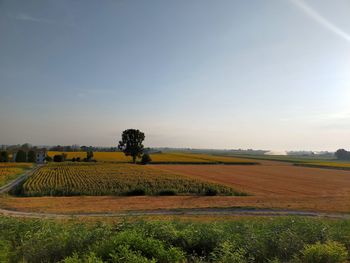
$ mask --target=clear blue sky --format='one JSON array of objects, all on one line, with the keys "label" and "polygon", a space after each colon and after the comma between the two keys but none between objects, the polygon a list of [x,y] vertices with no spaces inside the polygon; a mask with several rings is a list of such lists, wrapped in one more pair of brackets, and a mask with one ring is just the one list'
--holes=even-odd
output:
[{"label": "clear blue sky", "polygon": [[309,149],[314,150],[334,150],[340,147],[350,148],[350,2],[346,0],[241,0],[117,1],[0,0],[0,144],[30,143],[45,144],[115,145],[125,128],[138,128],[146,132],[146,146],[194,147],[199,148],[253,148],[283,150]]}]

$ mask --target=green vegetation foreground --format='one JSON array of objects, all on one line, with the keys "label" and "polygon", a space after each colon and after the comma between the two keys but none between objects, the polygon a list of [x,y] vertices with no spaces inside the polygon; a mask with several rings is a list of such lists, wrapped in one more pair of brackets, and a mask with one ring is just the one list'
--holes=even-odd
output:
[{"label": "green vegetation foreground", "polygon": [[25,220],[0,217],[0,262],[131,262],[238,262],[347,262],[350,245],[350,221],[339,221],[299,218],[283,218],[243,219],[235,221],[209,223],[169,221],[151,222],[127,222],[112,224],[97,223],[93,225],[73,222],[59,222],[40,220]]}]

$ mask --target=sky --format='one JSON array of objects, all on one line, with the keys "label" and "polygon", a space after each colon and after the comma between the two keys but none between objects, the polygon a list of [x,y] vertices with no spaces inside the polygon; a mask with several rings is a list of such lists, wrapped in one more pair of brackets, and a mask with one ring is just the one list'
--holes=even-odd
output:
[{"label": "sky", "polygon": [[157,0],[142,1],[130,0],[70,0],[0,0],[0,144],[15,144],[27,142],[38,145],[75,145],[116,146],[122,131],[129,128],[136,128],[146,132],[145,146],[154,146],[231,149],[244,148],[279,150],[335,150],[339,148],[350,149],[350,0],[181,0],[177,1]]}]

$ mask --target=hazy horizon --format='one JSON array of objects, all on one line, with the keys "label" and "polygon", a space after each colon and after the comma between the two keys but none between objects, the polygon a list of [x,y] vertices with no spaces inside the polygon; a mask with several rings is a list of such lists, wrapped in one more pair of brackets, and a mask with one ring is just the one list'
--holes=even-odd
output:
[{"label": "hazy horizon", "polygon": [[350,2],[346,0],[274,0],[166,1],[156,0],[146,1],[39,1],[0,0],[0,144],[19,144],[27,142],[37,145],[87,145],[112,146],[117,144],[123,130],[130,128],[141,129],[146,135],[145,146],[209,149],[242,149],[334,151],[339,148],[350,149]]}]

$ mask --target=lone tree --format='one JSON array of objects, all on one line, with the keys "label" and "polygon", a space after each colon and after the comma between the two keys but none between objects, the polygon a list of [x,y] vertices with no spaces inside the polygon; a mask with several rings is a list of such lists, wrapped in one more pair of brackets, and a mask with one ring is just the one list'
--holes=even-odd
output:
[{"label": "lone tree", "polygon": [[133,129],[127,129],[129,130],[125,130],[122,134],[122,139],[119,143],[118,148],[119,150],[123,151],[126,156],[132,156],[133,162],[134,163],[136,163],[136,159],[137,157],[141,157],[142,153],[143,153],[144,147],[142,143],[144,141],[145,137],[144,133],[139,130]]},{"label": "lone tree", "polygon": [[350,152],[347,151],[343,149],[340,149],[336,151],[335,154],[336,158],[340,160],[349,160],[350,158]]},{"label": "lone tree", "polygon": [[87,151],[87,154],[86,161],[88,161],[88,162],[93,160],[93,155],[94,157],[93,151]]}]

